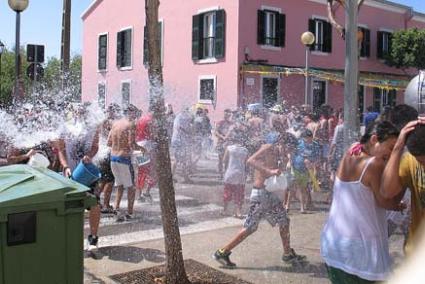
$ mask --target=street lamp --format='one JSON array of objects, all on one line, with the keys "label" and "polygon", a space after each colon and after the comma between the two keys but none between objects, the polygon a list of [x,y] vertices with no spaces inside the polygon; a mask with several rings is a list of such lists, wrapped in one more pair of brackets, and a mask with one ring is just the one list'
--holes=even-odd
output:
[{"label": "street lamp", "polygon": [[311,32],[304,32],[301,36],[301,41],[305,46],[305,59],[306,57],[305,66],[305,104],[308,104],[308,91],[309,79],[309,75],[308,71],[309,67],[308,63],[310,46],[315,43],[315,37],[313,33]]},{"label": "street lamp", "polygon": [[14,99],[17,100],[23,94],[20,94],[20,85],[19,87],[20,81],[20,13],[24,11],[28,6],[29,2],[29,0],[8,0],[9,7],[16,12],[16,29],[15,36],[16,34],[15,47],[15,82]]}]

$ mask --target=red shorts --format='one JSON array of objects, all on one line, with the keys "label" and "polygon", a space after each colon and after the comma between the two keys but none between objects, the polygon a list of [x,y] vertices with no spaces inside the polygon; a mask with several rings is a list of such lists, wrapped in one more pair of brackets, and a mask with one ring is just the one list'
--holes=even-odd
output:
[{"label": "red shorts", "polygon": [[223,201],[226,202],[233,200],[236,205],[241,206],[244,200],[245,192],[245,185],[240,185],[226,184],[225,182],[224,186]]},{"label": "red shorts", "polygon": [[151,170],[151,165],[149,164],[150,165],[146,165],[138,167],[138,171],[137,188],[142,189],[147,183],[148,188],[152,188],[157,182],[157,180],[154,171]]}]

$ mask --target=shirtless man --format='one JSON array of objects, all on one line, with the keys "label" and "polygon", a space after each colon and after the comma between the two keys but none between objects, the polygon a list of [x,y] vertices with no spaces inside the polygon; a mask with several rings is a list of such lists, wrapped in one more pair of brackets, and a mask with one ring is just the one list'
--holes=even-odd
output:
[{"label": "shirtless man", "polygon": [[232,126],[231,117],[231,110],[229,109],[225,109],[224,112],[224,119],[218,122],[216,126],[216,128],[214,134],[217,138],[216,151],[217,149],[218,157],[218,171],[220,176],[220,180],[223,176],[223,160],[226,146],[225,145],[226,140],[226,136],[229,131],[230,127]]},{"label": "shirtless man", "polygon": [[[137,113],[137,108],[130,105],[124,112],[124,117],[113,123],[112,128],[109,134],[108,139],[107,146],[111,147],[111,168],[115,181],[115,185],[118,190],[115,209],[117,210],[117,223],[133,217],[133,208],[135,196],[134,183],[134,173],[131,162],[131,156],[133,149],[137,148],[135,141],[135,121]],[[127,189],[128,207],[127,214],[123,214],[119,212],[119,207],[125,187]]]},{"label": "shirtless man", "polygon": [[252,116],[247,122],[248,128],[248,135],[251,140],[250,150],[249,148],[250,154],[254,153],[258,150],[262,143],[264,123],[264,119],[261,116],[261,110],[258,108],[251,110]]},{"label": "shirtless man", "polygon": [[282,202],[275,194],[268,192],[265,188],[265,183],[266,179],[272,176],[281,174],[281,170],[279,167],[279,160],[282,155],[282,147],[284,140],[278,133],[274,132],[274,136],[267,139],[267,144],[262,145],[259,150],[248,159],[247,163],[255,169],[254,176],[254,183],[251,195],[249,212],[242,229],[239,232],[228,244],[214,253],[213,258],[226,267],[234,267],[237,265],[231,261],[229,257],[232,249],[238,245],[250,235],[256,231],[261,220],[265,218],[272,226],[278,224],[284,252],[281,260],[290,264],[297,261],[302,261],[305,257],[296,254],[294,250],[290,247],[289,220]]}]

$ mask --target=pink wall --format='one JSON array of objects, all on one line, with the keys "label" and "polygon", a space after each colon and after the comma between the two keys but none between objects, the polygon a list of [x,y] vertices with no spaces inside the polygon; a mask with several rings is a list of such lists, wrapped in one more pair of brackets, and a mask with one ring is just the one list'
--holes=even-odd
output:
[{"label": "pink wall", "polygon": [[[238,62],[237,58],[238,46],[237,40],[233,40],[238,36],[238,5],[237,1],[220,0],[199,0],[195,1],[176,0],[172,1],[163,2],[160,12],[161,16],[165,18],[165,45],[166,47],[164,57],[164,79],[176,90],[173,98],[168,98],[173,104],[182,106],[187,105],[192,105],[198,102],[198,77],[204,75],[213,75],[217,76],[217,108],[215,111],[211,105],[207,105],[213,117],[217,119],[221,117],[222,111],[226,108],[235,108],[237,105],[238,81]],[[225,57],[217,63],[211,64],[204,64],[194,63],[191,58],[192,16],[198,14],[198,10],[206,9],[218,6],[226,11],[226,34]]]},{"label": "pink wall", "polygon": [[[163,20],[164,35],[163,66],[166,102],[173,104],[175,111],[179,111],[182,107],[190,107],[198,102],[198,80],[201,75],[215,75],[217,79],[217,108],[215,111],[210,103],[206,105],[214,118],[221,116],[222,111],[226,108],[233,108],[237,107],[238,79],[237,41],[232,39],[237,38],[238,30],[238,3],[234,1],[200,0],[194,1],[174,0],[161,3],[159,14],[159,18]],[[107,103],[121,100],[120,87],[121,80],[132,80],[132,102],[146,111],[148,106],[147,85],[147,72],[143,64],[143,29],[145,21],[144,1],[131,0],[127,1],[125,6],[119,1],[103,0],[93,12],[84,20],[83,69],[83,93],[84,100],[94,100],[97,96],[97,81],[107,81]],[[218,6],[226,11],[226,35],[225,58],[216,63],[210,64],[195,64],[192,60],[191,52],[192,24],[192,16],[198,14],[199,10]],[[128,71],[119,71],[116,66],[116,33],[123,28],[133,25],[133,69]],[[97,43],[98,33],[109,32],[108,71],[102,74],[97,72]],[[126,15],[123,17],[118,16],[118,10],[120,15]]]},{"label": "pink wall", "polygon": [[[254,0],[250,1],[244,1],[240,8],[240,28],[239,43],[240,52],[239,60],[243,63],[243,51],[245,46],[249,47],[250,51],[250,57],[253,59],[266,59],[271,64],[294,66],[304,67],[305,63],[305,58],[304,47],[300,40],[301,34],[308,30],[308,20],[314,16],[319,16],[327,18],[326,5],[305,0],[301,6],[299,0]],[[398,74],[403,74],[402,71],[387,66],[381,61],[376,58],[377,45],[376,34],[379,29],[397,30],[405,28],[405,15],[387,11],[380,9],[364,5],[360,11],[359,16],[359,25],[366,25],[371,32],[371,55],[369,59],[360,61],[360,71],[379,72]],[[279,51],[262,49],[257,43],[257,11],[263,5],[280,8],[286,16],[286,46]],[[333,28],[332,53],[328,54],[318,54],[314,52],[310,58],[310,64],[315,67],[344,69],[345,57],[345,43]],[[344,23],[344,16],[341,8],[337,16],[340,23]]]},{"label": "pink wall", "polygon": [[[305,49],[299,38],[303,32],[308,31],[308,20],[314,16],[327,17],[326,5],[311,1],[303,1],[302,6],[299,0],[254,0],[245,2],[240,8],[240,16],[239,51],[239,61],[241,65],[244,61],[244,51],[247,46],[250,52],[249,57],[254,60],[267,60],[268,64],[301,67],[305,67]],[[377,59],[377,32],[381,29],[391,30],[395,31],[413,26],[424,27],[425,23],[416,21],[406,21],[407,17],[405,12],[398,13],[364,5],[359,14],[359,25],[365,25],[371,32],[371,54],[369,58],[360,60],[359,67],[361,71],[397,74],[404,74],[401,70],[389,67],[381,60]],[[257,10],[261,9],[261,5],[279,8],[286,17],[286,42],[285,47],[279,50],[267,50],[257,44]],[[333,28],[332,41],[332,52],[328,54],[312,52],[310,56],[310,67],[327,68],[343,70],[345,62],[345,43]],[[300,76],[290,76],[281,80],[281,95],[289,102],[304,103],[304,78]],[[343,85],[328,82],[328,104],[337,107],[343,107]],[[260,99],[260,86],[251,87],[243,86],[244,94],[247,98],[240,100],[251,102]],[[372,103],[373,88],[366,88],[366,107]],[[338,21],[343,24],[346,18],[341,8],[337,15]],[[398,101],[402,103],[402,92],[398,92]],[[256,82],[260,82],[260,77],[258,76]],[[257,92],[255,96],[251,97],[253,92]]]},{"label": "pink wall", "polygon": [[414,17],[411,21],[408,21],[407,26],[409,28],[415,28],[415,27],[419,29],[424,29],[425,27],[425,20],[420,20],[422,21],[417,20],[416,21]]},{"label": "pink wall", "polygon": [[[127,5],[122,5],[121,1],[103,0],[96,8],[94,12],[84,19],[83,32],[83,57],[82,84],[83,100],[97,100],[97,83],[103,81],[107,83],[107,104],[114,102],[121,103],[121,80],[131,80],[131,103],[135,104],[139,106],[147,102],[146,89],[146,72],[143,66],[143,61],[141,43],[143,42],[144,10],[143,1],[133,0],[126,0]],[[124,71],[117,70],[116,62],[116,51],[117,33],[124,28],[133,26],[132,70]],[[98,34],[108,33],[108,55],[107,72],[97,72],[97,56]],[[120,18],[118,13],[126,16]]]},{"label": "pink wall", "polygon": [[[256,102],[261,99],[260,76],[250,75],[242,78],[239,74],[239,66],[244,63],[244,48],[249,47],[251,59],[266,59],[269,64],[304,67],[305,61],[304,47],[300,41],[300,35],[308,29],[308,19],[314,16],[327,17],[326,5],[308,0],[241,0],[237,1],[221,0],[175,0],[161,2],[159,18],[163,20],[164,36],[163,67],[166,90],[166,101],[172,103],[178,112],[182,106],[191,106],[198,102],[198,78],[203,75],[215,75],[217,79],[217,110],[213,109],[212,105],[207,105],[214,120],[219,119],[224,108],[234,108],[239,104]],[[102,0],[84,17],[83,53],[83,75],[82,84],[84,101],[97,99],[97,83],[104,80],[107,85],[107,103],[121,102],[121,94],[120,85],[122,80],[132,80],[131,101],[146,111],[148,103],[147,88],[147,73],[143,63],[143,29],[145,21],[144,1],[136,0],[127,0],[123,6],[122,1]],[[202,10],[217,7],[226,11],[226,35],[225,58],[213,64],[198,64],[191,60],[192,16]],[[366,5],[360,10],[359,23],[367,26],[371,31],[371,58],[359,62],[362,71],[402,74],[400,70],[388,67],[381,61],[376,59],[376,34],[379,29],[395,30],[416,26],[425,29],[425,22],[419,19],[407,21],[407,14],[387,11]],[[257,45],[257,12],[262,5],[281,8],[286,17],[286,46],[280,50],[269,50]],[[333,29],[333,39],[332,54],[322,54],[312,53],[310,57],[310,66],[344,70],[345,43]],[[116,40],[117,32],[128,26],[133,26],[132,70],[121,71],[116,68]],[[300,76],[283,76],[280,83],[282,97],[290,103],[299,104],[304,102],[304,78]],[[97,50],[98,34],[108,32],[108,71],[103,73],[97,72]],[[328,82],[328,103],[337,108],[343,105],[343,85]],[[372,103],[372,88],[366,88],[366,107]],[[255,82],[254,86],[243,85],[246,77],[252,77]],[[341,10],[338,15],[339,22],[343,23],[344,16]],[[402,96],[398,95],[398,100],[402,101]]]}]

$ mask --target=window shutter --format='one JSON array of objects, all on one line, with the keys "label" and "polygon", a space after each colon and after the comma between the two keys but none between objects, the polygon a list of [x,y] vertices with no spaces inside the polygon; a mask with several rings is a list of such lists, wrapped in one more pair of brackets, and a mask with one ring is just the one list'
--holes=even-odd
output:
[{"label": "window shutter", "polygon": [[257,44],[260,45],[264,45],[265,43],[265,18],[266,16],[264,11],[260,10],[258,10],[258,18],[257,37]]},{"label": "window shutter", "polygon": [[329,22],[325,22],[324,20],[323,24],[324,40],[323,52],[331,53],[332,51],[332,26]]},{"label": "window shutter", "polygon": [[314,43],[310,46],[310,50],[316,50],[317,48],[317,37],[315,29],[316,25],[316,20],[312,19],[309,19],[308,26],[308,31],[312,32],[315,36],[316,38],[316,42]]},{"label": "window shutter", "polygon": [[118,32],[117,35],[117,52],[116,63],[117,67],[121,67],[123,66],[122,57],[123,39],[123,32]]},{"label": "window shutter", "polygon": [[149,59],[148,39],[147,30],[147,25],[145,25],[144,28],[144,33],[143,50],[143,63],[146,67],[148,65]]},{"label": "window shutter", "polygon": [[381,110],[381,106],[382,94],[381,89],[377,88],[374,88],[373,90],[374,98],[373,103],[373,107],[375,112],[380,112]]},{"label": "window shutter", "polygon": [[129,67],[127,66],[131,66],[131,62],[132,50],[131,51],[132,45],[132,30],[130,29],[131,30],[126,30],[124,33],[124,57],[123,55],[124,66]]},{"label": "window shutter", "polygon": [[224,10],[218,10],[216,13],[215,35],[215,42],[214,46],[215,58],[223,58],[225,54],[225,25],[226,15]]},{"label": "window shutter", "polygon": [[202,55],[201,50],[202,52],[201,37],[202,34],[201,23],[203,19],[202,13],[198,15],[194,15],[192,19],[192,60],[198,60],[202,58]]},{"label": "window shutter", "polygon": [[388,53],[385,55],[389,55],[391,53],[392,47],[392,43],[393,35],[392,33],[388,33]]},{"label": "window shutter", "polygon": [[285,42],[286,26],[286,16],[283,14],[277,14],[277,39],[276,46],[283,47],[285,46]]},{"label": "window shutter", "polygon": [[361,57],[370,57],[370,30],[368,29],[363,28],[362,30],[363,34],[363,39],[361,53]]},{"label": "window shutter", "polygon": [[383,57],[383,47],[382,49],[383,41],[383,36],[384,32],[378,31],[377,34],[377,58],[382,59]]},{"label": "window shutter", "polygon": [[100,35],[98,41],[98,70],[105,70],[107,67],[107,35]]}]

